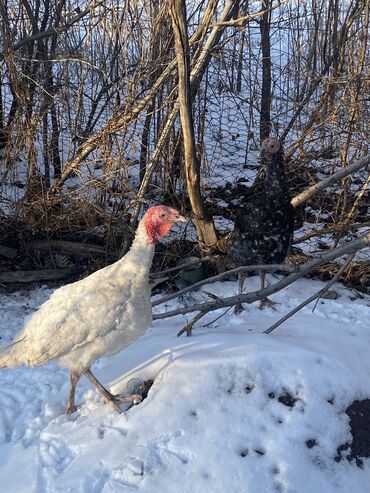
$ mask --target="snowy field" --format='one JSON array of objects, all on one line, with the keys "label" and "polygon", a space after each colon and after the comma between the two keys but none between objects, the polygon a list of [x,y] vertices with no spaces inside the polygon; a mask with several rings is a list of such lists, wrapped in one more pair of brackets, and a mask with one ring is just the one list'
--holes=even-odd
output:
[{"label": "snowy field", "polygon": [[[224,311],[209,313],[194,330],[192,337],[176,338],[176,332],[192,317],[179,317],[154,322],[146,335],[115,357],[98,361],[94,367],[97,377],[116,392],[123,391],[128,380],[137,376],[154,382],[143,402],[120,415],[108,405],[102,405],[101,397],[86,379],[81,379],[77,392],[78,411],[70,416],[63,415],[69,388],[68,372],[54,364],[34,369],[5,369],[0,372],[0,491],[5,493],[55,493],[59,492],[110,493],[137,491],[148,493],[225,493],[368,493],[370,486],[370,459],[350,460],[351,448],[345,445],[352,442],[350,422],[345,410],[355,400],[370,398],[370,298],[336,284],[337,300],[321,299],[313,314],[311,304],[268,336],[260,333],[288,311],[324,285],[320,281],[301,280],[271,298],[280,304],[260,312],[258,304],[248,305],[242,315],[235,316],[232,310],[213,324],[203,327]],[[1,343],[6,343],[22,325],[22,319],[50,295],[51,289],[41,288],[31,292],[19,292],[0,297]],[[204,290],[223,296],[236,294],[236,283],[224,282],[204,286]],[[188,300],[173,300],[160,310],[174,309]],[[247,281],[247,290],[258,289],[258,279],[253,277]],[[193,295],[198,300],[206,298],[206,294],[199,292]]]}]

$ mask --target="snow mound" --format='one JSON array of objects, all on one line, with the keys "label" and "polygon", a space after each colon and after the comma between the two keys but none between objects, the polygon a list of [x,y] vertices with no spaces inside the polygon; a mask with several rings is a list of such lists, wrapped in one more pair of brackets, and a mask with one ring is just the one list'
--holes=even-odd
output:
[{"label": "snow mound", "polygon": [[[370,478],[370,463],[358,432],[359,414],[364,410],[353,401],[363,402],[370,397],[368,346],[370,342],[368,298],[354,302],[349,300],[352,293],[337,285],[338,299],[323,301],[312,315],[310,306],[269,336],[259,332],[304,298],[321,288],[321,282],[303,281],[273,299],[286,304],[262,312],[253,304],[238,318],[230,312],[213,325],[195,328],[193,337],[176,339],[175,333],[186,323],[185,317],[156,321],[146,335],[115,357],[98,361],[94,369],[98,378],[115,392],[123,391],[128,380],[136,376],[154,382],[142,403],[119,415],[109,406],[103,406],[100,397],[85,379],[80,382],[77,395],[78,412],[70,416],[62,415],[68,393],[68,373],[54,364],[35,369],[3,370],[0,374],[0,490],[8,492],[75,493],[140,491],[146,493],[247,491],[251,493],[349,493],[367,492]],[[236,290],[236,283],[219,283],[204,288],[218,294]],[[204,318],[207,323],[218,315],[214,313]]]}]

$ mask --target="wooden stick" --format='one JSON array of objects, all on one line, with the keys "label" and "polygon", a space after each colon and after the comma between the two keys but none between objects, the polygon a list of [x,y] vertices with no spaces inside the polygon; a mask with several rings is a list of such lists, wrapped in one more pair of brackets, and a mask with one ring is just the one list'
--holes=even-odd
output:
[{"label": "wooden stick", "polygon": [[91,253],[99,253],[103,254],[106,253],[106,248],[102,246],[87,243],[67,241],[65,240],[36,240],[29,242],[29,246],[34,249],[58,251],[71,254],[77,255]]},{"label": "wooden stick", "polygon": [[268,334],[270,333],[295,314],[307,305],[317,298],[318,301],[322,295],[329,290],[329,289],[337,280],[345,270],[352,261],[356,253],[357,252],[353,252],[342,266],[335,275],[321,290],[314,294],[292,310],[287,314],[263,332],[263,333]]},{"label": "wooden stick", "polygon": [[65,269],[44,270],[40,271],[18,271],[0,272],[0,282],[5,283],[27,283],[39,281],[61,280],[66,278],[71,275],[76,273],[76,268],[67,268]]},{"label": "wooden stick", "polygon": [[201,311],[191,320],[177,333],[177,337],[180,337],[183,333],[187,332],[187,336],[190,336],[191,334],[192,329],[195,323],[203,317],[206,313]]}]

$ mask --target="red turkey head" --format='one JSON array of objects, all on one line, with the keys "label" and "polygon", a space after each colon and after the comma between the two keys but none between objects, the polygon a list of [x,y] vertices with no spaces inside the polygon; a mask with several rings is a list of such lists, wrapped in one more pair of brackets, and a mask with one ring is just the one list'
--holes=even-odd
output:
[{"label": "red turkey head", "polygon": [[158,239],[168,234],[168,233],[172,226],[176,222],[186,222],[187,220],[185,217],[181,216],[177,210],[167,206],[161,205],[149,208],[144,217],[145,228],[151,243],[155,243]]},{"label": "red turkey head", "polygon": [[261,147],[261,156],[268,160],[271,160],[275,154],[276,155],[282,148],[282,145],[279,139],[275,138],[267,138],[263,140]]}]

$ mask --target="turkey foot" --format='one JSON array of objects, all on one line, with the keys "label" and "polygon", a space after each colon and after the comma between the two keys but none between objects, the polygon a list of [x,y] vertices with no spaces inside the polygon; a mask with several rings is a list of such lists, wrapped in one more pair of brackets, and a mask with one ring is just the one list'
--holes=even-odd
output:
[{"label": "turkey foot", "polygon": [[123,412],[121,408],[120,407],[120,402],[121,402],[116,396],[111,394],[110,397],[106,396],[104,396],[105,398],[105,402],[108,403],[108,402],[111,403],[118,413],[120,414]]},{"label": "turkey foot", "polygon": [[125,396],[118,394],[114,395],[114,397],[117,401],[122,402],[130,403],[135,404],[139,404],[141,401],[142,403],[142,396],[138,394],[133,394],[129,396]]},{"label": "turkey foot", "polygon": [[[238,276],[238,295],[241,295],[243,292],[243,288],[246,277],[247,276],[243,273],[239,273]],[[244,309],[242,305],[242,303],[237,303],[235,306],[234,311],[235,315],[238,315],[244,311]]]},{"label": "turkey foot", "polygon": [[68,404],[65,411],[65,414],[69,415],[75,413],[77,410],[78,409],[77,406],[71,406]]},{"label": "turkey foot", "polygon": [[261,300],[260,304],[259,309],[262,310],[265,308],[271,308],[274,310],[276,310],[275,305],[279,304],[278,303],[273,301],[268,298],[265,298]]},{"label": "turkey foot", "polygon": [[234,311],[235,315],[239,315],[240,314],[245,310],[241,303],[239,303],[235,305]]},{"label": "turkey foot", "polygon": [[111,398],[107,396],[105,396],[105,401],[106,403],[110,402],[120,414],[121,413],[123,412],[119,405],[122,403],[128,403],[132,404],[128,407],[132,407],[134,405],[138,404],[142,401],[142,397],[138,394],[134,394],[129,396],[124,396],[119,394],[113,395],[111,393]]},{"label": "turkey foot", "polygon": [[116,396],[110,393],[97,379],[92,373],[90,369],[89,369],[85,371],[84,370],[84,374],[88,380],[95,385],[99,392],[102,394],[106,401],[110,402],[117,411],[117,412],[122,413],[122,409],[120,408],[120,404],[122,401]]}]

